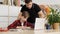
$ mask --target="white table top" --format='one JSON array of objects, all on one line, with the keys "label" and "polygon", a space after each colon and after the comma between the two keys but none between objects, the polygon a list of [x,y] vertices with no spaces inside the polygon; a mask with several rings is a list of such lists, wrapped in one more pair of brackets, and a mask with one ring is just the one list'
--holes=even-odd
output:
[{"label": "white table top", "polygon": [[10,31],[4,32],[0,32],[0,34],[60,34],[60,31],[56,31],[48,30],[21,30],[19,31]]}]

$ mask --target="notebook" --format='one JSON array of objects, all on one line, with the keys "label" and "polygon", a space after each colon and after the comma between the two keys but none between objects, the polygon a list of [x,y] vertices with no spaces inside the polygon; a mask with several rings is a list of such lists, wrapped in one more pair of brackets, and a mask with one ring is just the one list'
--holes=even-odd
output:
[{"label": "notebook", "polygon": [[36,18],[35,23],[35,29],[34,27],[35,31],[37,29],[44,30],[45,29],[45,25],[46,21],[45,18]]}]

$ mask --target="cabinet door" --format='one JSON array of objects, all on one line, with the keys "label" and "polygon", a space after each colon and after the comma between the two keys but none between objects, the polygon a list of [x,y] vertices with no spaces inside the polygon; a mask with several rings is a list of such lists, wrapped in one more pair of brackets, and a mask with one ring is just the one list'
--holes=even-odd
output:
[{"label": "cabinet door", "polygon": [[0,5],[0,27],[7,27],[8,25],[8,6],[6,5]]},{"label": "cabinet door", "polygon": [[9,25],[8,21],[8,17],[0,17],[0,27],[7,27]]},{"label": "cabinet door", "polygon": [[21,7],[13,6],[9,6],[9,24],[14,23],[12,22],[16,20],[19,13],[21,9]]},{"label": "cabinet door", "polygon": [[19,14],[20,10],[20,8],[15,6],[9,6],[9,16],[17,16]]},{"label": "cabinet door", "polygon": [[6,5],[0,5],[0,16],[8,16],[8,6]]}]

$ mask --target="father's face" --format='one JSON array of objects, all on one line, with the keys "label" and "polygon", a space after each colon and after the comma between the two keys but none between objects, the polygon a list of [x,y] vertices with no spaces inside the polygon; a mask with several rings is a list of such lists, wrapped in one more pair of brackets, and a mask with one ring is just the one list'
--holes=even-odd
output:
[{"label": "father's face", "polygon": [[30,9],[32,8],[32,2],[27,3],[29,4],[26,3],[26,7]]}]

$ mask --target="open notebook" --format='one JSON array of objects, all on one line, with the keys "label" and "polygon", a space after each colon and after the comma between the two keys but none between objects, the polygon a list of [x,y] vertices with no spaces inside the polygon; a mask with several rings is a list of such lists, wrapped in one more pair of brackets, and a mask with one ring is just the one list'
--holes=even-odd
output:
[{"label": "open notebook", "polygon": [[36,18],[35,27],[34,29],[36,30],[37,29],[41,29],[41,30],[45,29],[45,25],[46,21],[45,18]]}]

